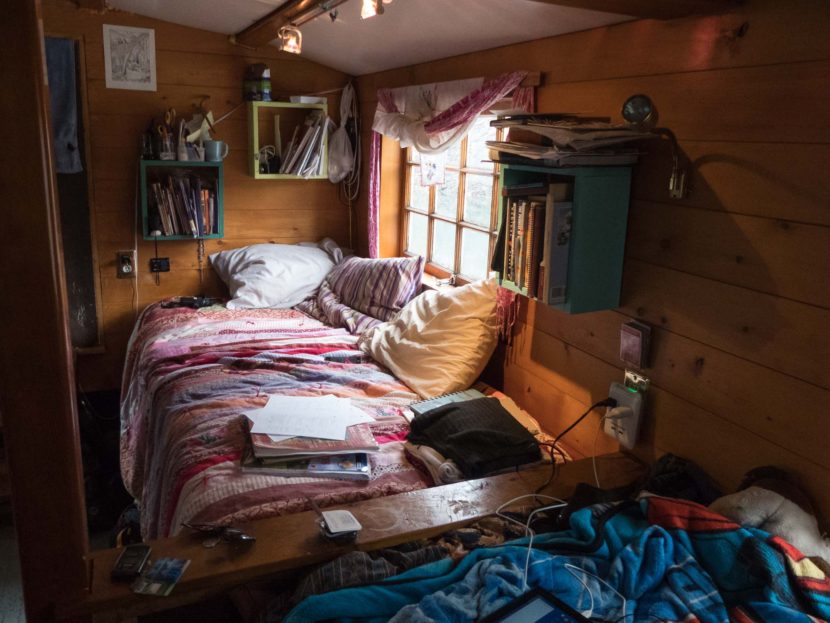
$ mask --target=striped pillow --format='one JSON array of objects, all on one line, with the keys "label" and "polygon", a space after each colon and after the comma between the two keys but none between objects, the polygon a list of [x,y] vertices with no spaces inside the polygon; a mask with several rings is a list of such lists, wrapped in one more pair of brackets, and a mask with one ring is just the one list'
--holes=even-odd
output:
[{"label": "striped pillow", "polygon": [[351,257],[344,260],[329,273],[327,281],[331,290],[338,298],[339,302],[365,314],[383,321],[389,320],[407,304],[420,290],[424,264],[423,257],[416,257],[373,259]]}]

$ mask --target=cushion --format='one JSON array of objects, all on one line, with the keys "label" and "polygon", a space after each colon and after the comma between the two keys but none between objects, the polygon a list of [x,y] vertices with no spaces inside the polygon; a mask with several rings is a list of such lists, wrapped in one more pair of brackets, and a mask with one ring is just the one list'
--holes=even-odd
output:
[{"label": "cushion", "polygon": [[374,259],[350,257],[339,264],[328,276],[326,280],[332,293],[340,303],[374,318],[384,321],[389,320],[407,304],[418,292],[421,286],[424,263],[423,257],[409,257]]},{"label": "cushion", "polygon": [[339,297],[332,292],[327,282],[325,280],[320,286],[317,295],[307,299],[299,304],[295,308],[333,327],[343,327],[353,334],[361,334],[366,330],[383,322],[341,303]]},{"label": "cushion", "polygon": [[424,399],[469,388],[481,373],[495,348],[497,340],[496,294],[497,288],[495,280],[477,282],[461,287],[423,293],[406,306],[395,318],[366,331],[360,341],[362,350],[387,367],[399,378]]},{"label": "cushion", "polygon": [[334,262],[328,253],[317,246],[272,244],[265,243],[210,254],[210,262],[230,291],[231,299],[227,304],[228,309],[247,308],[290,308],[315,293],[326,276],[334,266]]}]

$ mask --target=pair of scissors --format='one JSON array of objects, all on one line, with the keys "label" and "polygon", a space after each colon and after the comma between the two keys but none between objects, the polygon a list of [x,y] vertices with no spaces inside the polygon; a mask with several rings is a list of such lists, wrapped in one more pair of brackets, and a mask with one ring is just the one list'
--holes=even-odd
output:
[{"label": "pair of scissors", "polygon": [[165,124],[168,128],[172,129],[174,126],[176,118],[176,112],[175,108],[170,108],[166,109],[164,118],[165,120]]}]

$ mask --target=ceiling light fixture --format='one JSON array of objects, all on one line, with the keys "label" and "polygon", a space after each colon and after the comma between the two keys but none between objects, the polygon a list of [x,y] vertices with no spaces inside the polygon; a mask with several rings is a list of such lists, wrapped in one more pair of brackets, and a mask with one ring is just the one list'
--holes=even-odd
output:
[{"label": "ceiling light fixture", "polygon": [[300,54],[302,46],[302,34],[300,30],[294,26],[290,25],[287,25],[280,28],[278,32],[278,46],[279,50],[295,54]]},{"label": "ceiling light fixture", "polygon": [[361,14],[361,18],[366,19],[376,15],[382,14],[384,11],[384,4],[390,4],[393,0],[362,0]]}]

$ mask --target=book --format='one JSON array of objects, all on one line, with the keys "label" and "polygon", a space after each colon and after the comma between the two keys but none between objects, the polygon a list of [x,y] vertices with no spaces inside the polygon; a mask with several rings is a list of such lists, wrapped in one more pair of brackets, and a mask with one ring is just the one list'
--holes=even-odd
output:
[{"label": "book", "polygon": [[161,596],[166,596],[170,594],[174,587],[179,581],[190,564],[190,560],[173,558],[160,558],[152,563],[149,569],[133,582],[131,587],[134,592],[141,594]]},{"label": "book", "polygon": [[539,277],[544,245],[545,211],[545,205],[538,201],[531,203],[531,226],[530,255],[528,277],[528,296],[532,298],[538,296],[539,288]]},{"label": "book", "polygon": [[267,475],[289,477],[313,477],[358,480],[369,480],[371,476],[371,469],[367,453],[357,453],[317,456],[304,456],[287,459],[283,458],[258,458],[247,447],[241,462],[241,470],[246,473],[255,473]]},{"label": "book", "polygon": [[483,393],[475,389],[468,389],[412,403],[409,406],[416,416],[421,415],[435,408],[448,404],[476,399],[486,397]]},{"label": "book", "polygon": [[347,427],[345,440],[335,440],[301,437],[294,437],[278,441],[273,441],[268,434],[254,433],[250,434],[253,454],[258,458],[273,457],[292,457],[301,456],[347,454],[358,452],[370,452],[377,451],[379,447],[368,424],[357,424]]},{"label": "book", "polygon": [[515,256],[514,277],[513,282],[520,288],[524,288],[525,249],[527,221],[527,202],[523,200],[518,203],[516,230],[516,239],[514,251]]},{"label": "book", "polygon": [[553,209],[548,217],[551,221],[550,253],[547,257],[548,263],[546,270],[547,274],[547,304],[564,303],[567,295],[569,256],[572,220],[572,202],[553,202]]}]

